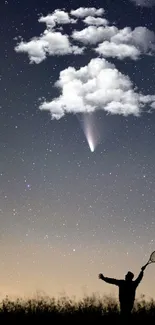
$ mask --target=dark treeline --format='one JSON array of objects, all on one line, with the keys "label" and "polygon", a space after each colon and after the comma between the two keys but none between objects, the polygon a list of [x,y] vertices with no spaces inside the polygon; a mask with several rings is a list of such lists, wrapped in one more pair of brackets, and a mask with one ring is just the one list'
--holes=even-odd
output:
[{"label": "dark treeline", "polygon": [[[90,297],[85,297],[78,301],[65,297],[59,299],[40,297],[28,300],[18,299],[14,301],[10,300],[7,296],[0,304],[0,320],[1,324],[8,323],[18,324],[30,322],[46,324],[56,324],[56,322],[78,323],[95,324],[109,324],[112,322],[118,324],[122,323],[117,302],[114,298],[106,296],[100,297],[94,294]],[[140,324],[138,323],[146,321],[150,324],[155,324],[155,302],[152,298],[150,301],[146,301],[144,295],[140,299],[136,300],[132,315],[130,320],[123,321],[123,323]]]}]

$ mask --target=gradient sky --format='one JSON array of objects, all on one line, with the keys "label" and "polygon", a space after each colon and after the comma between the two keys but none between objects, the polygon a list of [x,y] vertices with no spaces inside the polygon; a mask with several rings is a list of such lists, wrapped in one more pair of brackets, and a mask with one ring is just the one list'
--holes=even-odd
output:
[{"label": "gradient sky", "polygon": [[[143,26],[155,32],[155,8],[136,6],[135,1],[126,0],[82,1],[56,1],[57,6],[51,0],[33,0],[29,1],[0,0],[1,21],[0,84],[1,93],[0,108],[1,121],[0,132],[0,270],[1,277],[0,295],[32,295],[39,289],[50,295],[56,295],[65,291],[68,295],[80,296],[84,293],[117,293],[117,289],[98,280],[98,273],[102,272],[106,276],[122,278],[129,269],[138,275],[142,265],[147,262],[149,255],[155,248],[155,113],[143,113],[141,117],[114,115],[108,115],[103,111],[98,111],[95,116],[95,125],[100,135],[100,142],[92,154],[78,118],[73,114],[67,114],[59,120],[51,120],[49,112],[40,112],[38,99],[44,97],[52,100],[56,95],[56,89],[52,88],[61,71],[69,66],[77,68],[88,64],[92,56],[91,52],[86,55],[77,55],[51,56],[39,64],[30,64],[27,54],[15,52],[17,37],[21,36],[27,41],[43,32],[44,26],[38,22],[38,14],[48,15],[58,8],[70,11],[81,6],[102,8],[106,9],[106,17],[119,28]],[[135,86],[145,94],[155,94],[155,56],[143,56],[138,60],[107,60],[116,64],[118,70],[130,77]],[[144,279],[137,292],[155,297],[155,266],[151,265],[146,270]]]}]

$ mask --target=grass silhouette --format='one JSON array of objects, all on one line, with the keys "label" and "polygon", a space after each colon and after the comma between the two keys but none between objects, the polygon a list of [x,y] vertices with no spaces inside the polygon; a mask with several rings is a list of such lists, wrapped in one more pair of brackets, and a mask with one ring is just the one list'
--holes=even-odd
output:
[{"label": "grass silhouette", "polygon": [[[36,323],[40,322],[44,324],[53,323],[60,321],[61,322],[73,323],[73,322],[77,323],[82,322],[80,323],[108,324],[112,321],[119,325],[120,322],[119,307],[117,302],[115,298],[109,296],[105,296],[101,297],[95,294],[91,296],[86,296],[77,302],[76,299],[67,297],[58,298],[58,299],[47,297],[41,296],[33,299],[29,299],[25,300],[21,298],[19,298],[14,301],[10,300],[8,296],[0,302],[0,320],[2,324],[9,322],[17,324],[21,322],[25,324],[29,321]],[[138,324],[142,321],[146,321],[150,324],[153,324],[155,320],[155,302],[152,298],[150,301],[146,301],[144,296],[141,296],[141,298],[135,301],[135,306],[131,318],[130,323],[134,324]]]}]

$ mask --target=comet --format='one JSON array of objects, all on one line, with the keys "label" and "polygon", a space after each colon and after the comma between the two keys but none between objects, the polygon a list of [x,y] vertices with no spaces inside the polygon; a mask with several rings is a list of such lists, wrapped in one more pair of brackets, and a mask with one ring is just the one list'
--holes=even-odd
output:
[{"label": "comet", "polygon": [[86,123],[84,131],[89,147],[91,152],[94,152],[95,150],[96,145],[95,144],[95,140],[94,135],[92,131],[91,125],[90,125]]},{"label": "comet", "polygon": [[97,124],[94,113],[85,113],[87,114],[82,114],[82,128],[86,138],[90,151],[93,153],[95,150],[100,141],[100,136],[99,131],[97,127]]}]

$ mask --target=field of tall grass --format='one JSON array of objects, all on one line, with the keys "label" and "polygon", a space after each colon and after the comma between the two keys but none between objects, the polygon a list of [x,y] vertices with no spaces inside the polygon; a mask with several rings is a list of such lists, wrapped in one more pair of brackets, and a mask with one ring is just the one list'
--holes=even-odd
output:
[{"label": "field of tall grass", "polygon": [[[19,298],[14,301],[11,300],[7,297],[1,301],[0,306],[0,320],[1,324],[7,324],[8,321],[14,324],[25,324],[29,321],[36,323],[40,322],[43,324],[56,324],[56,322],[79,323],[84,323],[88,324],[92,323],[97,324],[109,324],[112,322],[119,324],[121,320],[119,313],[119,307],[117,302],[114,298],[106,296],[102,297],[95,295],[89,297],[85,297],[78,301],[75,299],[71,299],[67,297],[62,297],[58,299],[46,297],[41,296],[30,300],[26,300]],[[146,321],[149,322],[146,324],[155,324],[155,302],[152,298],[150,301],[146,301],[144,295],[141,298],[135,301],[135,305],[130,323],[135,324]],[[123,324],[127,323],[126,320]]]}]

